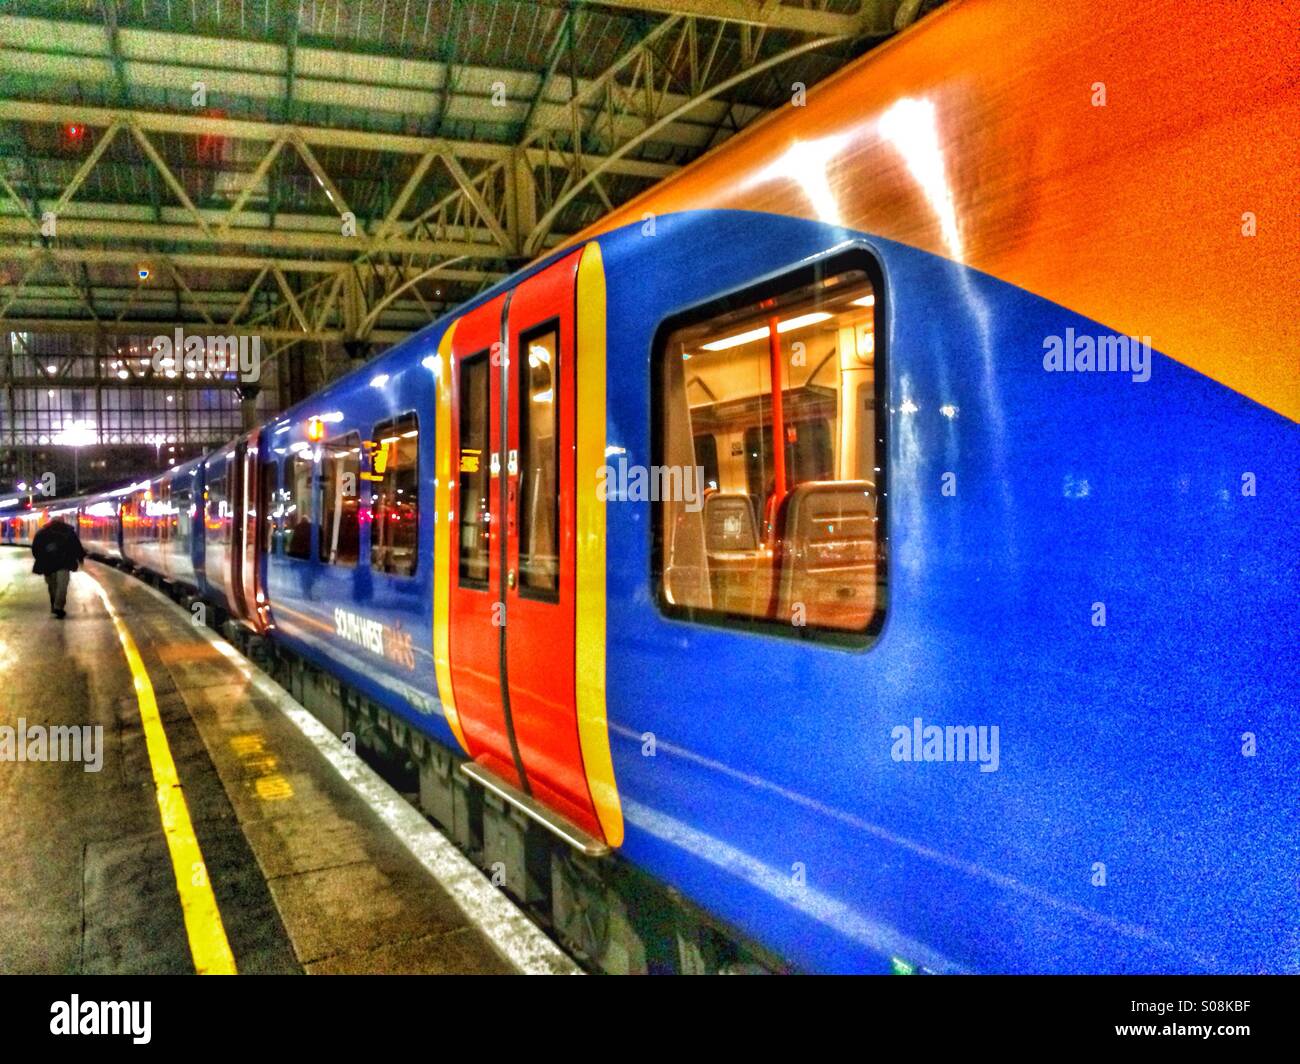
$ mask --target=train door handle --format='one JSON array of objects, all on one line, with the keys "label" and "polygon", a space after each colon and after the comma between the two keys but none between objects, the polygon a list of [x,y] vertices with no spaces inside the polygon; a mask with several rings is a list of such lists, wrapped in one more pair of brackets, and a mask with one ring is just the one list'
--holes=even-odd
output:
[{"label": "train door handle", "polygon": [[507,585],[510,590],[514,590],[516,588],[517,580],[515,569],[512,568],[508,570],[507,577]]}]

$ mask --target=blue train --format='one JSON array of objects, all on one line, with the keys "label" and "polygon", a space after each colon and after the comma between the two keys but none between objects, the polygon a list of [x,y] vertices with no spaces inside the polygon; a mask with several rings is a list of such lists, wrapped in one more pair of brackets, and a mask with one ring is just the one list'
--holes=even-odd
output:
[{"label": "blue train", "polygon": [[[265,425],[198,461],[77,505],[88,546],[203,597],[235,638],[274,649],[283,680],[336,729],[418,768],[421,807],[600,971],[1061,972],[1298,971],[1295,639],[1297,430],[1298,390],[1244,314],[1204,345],[1184,326],[1224,296],[1210,267],[1180,251],[1181,217],[1149,176],[1193,143],[1207,120],[1177,109],[1206,36],[1163,7],[1147,16],[1170,48],[1160,74],[1171,88],[1143,113],[1167,131],[1143,166],[1106,169],[1106,194],[1145,213],[1147,240],[1095,262],[1058,243],[1069,232],[1090,248],[1094,234],[1073,212],[1097,175],[1007,148],[1031,133],[1024,111],[982,110],[1012,68],[980,59],[1006,5],[951,5],[811,94],[806,106],[762,123],[579,237]],[[1096,14],[1067,3],[1033,36],[1035,63],[1085,62],[1066,46]],[[1261,302],[1280,299],[1289,272],[1265,249]],[[1178,291],[1134,302],[1147,274],[1181,271]],[[1237,29],[1214,37],[1256,77]],[[1037,100],[1049,129],[1070,126],[1053,99]],[[986,185],[992,154],[1021,180]],[[1089,137],[1122,137],[1122,121]]]}]

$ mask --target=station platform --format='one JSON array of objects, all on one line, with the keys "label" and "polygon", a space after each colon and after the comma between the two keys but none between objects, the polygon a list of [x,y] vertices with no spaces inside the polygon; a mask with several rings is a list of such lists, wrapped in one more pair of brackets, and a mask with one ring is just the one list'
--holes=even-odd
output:
[{"label": "station platform", "polygon": [[177,605],[128,574],[91,561],[71,578],[66,620],[51,616],[44,581],[32,575],[29,551],[0,546],[0,810],[0,973],[448,973],[577,972],[577,967],[400,795],[260,671]]}]

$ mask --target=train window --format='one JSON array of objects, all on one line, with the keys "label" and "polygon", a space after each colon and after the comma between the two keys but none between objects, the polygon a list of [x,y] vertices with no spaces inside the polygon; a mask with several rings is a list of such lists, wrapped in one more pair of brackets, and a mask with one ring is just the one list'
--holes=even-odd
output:
[{"label": "train window", "polygon": [[279,496],[279,467],[277,462],[269,461],[261,466],[261,486],[259,502],[265,513],[265,518],[262,535],[261,549],[263,553],[278,552],[279,536],[279,521],[282,511]]},{"label": "train window", "polygon": [[154,525],[154,540],[160,543],[166,543],[171,537],[171,529],[173,522],[173,512],[170,508],[171,502],[170,482],[164,478],[159,482],[157,496],[157,519]]},{"label": "train window", "polygon": [[490,529],[489,494],[489,366],[488,351],[464,359],[461,365],[459,404],[459,483],[460,509],[459,536],[459,581],[461,586],[486,588],[488,583]]},{"label": "train window", "polygon": [[205,523],[207,539],[218,544],[227,543],[229,531],[229,502],[227,461],[223,456],[211,461],[207,464],[207,494]]},{"label": "train window", "polygon": [[359,497],[361,441],[358,433],[351,433],[339,439],[325,442],[321,449],[321,523],[319,527],[319,556],[321,561],[341,566],[355,566],[359,557]]},{"label": "train window", "polygon": [[178,538],[189,543],[193,534],[192,524],[193,512],[193,489],[189,487],[184,488],[178,487],[172,491],[171,504],[175,533]]},{"label": "train window", "polygon": [[656,463],[649,498],[655,500],[654,572],[661,606],[671,616],[861,646],[881,627],[885,602],[884,503],[883,483],[884,427],[875,417],[877,391],[884,386],[875,344],[880,283],[873,263],[857,255],[837,259],[683,314],[661,328],[656,373]]},{"label": "train window", "polygon": [[371,566],[374,570],[406,577],[415,575],[418,559],[419,477],[418,473],[419,435],[416,415],[412,413],[374,427],[376,447],[372,457]]},{"label": "train window", "polygon": [[557,480],[559,444],[557,432],[558,326],[552,323],[521,336],[518,350],[527,352],[527,358],[519,358],[519,472],[517,505],[518,523],[519,580],[522,592],[538,594],[542,597],[556,597],[559,587],[558,526],[559,522],[559,502]]},{"label": "train window", "polygon": [[313,454],[304,448],[297,451],[287,463],[285,488],[282,493],[284,552],[289,557],[307,559],[311,558],[312,524],[312,481],[314,466]]}]

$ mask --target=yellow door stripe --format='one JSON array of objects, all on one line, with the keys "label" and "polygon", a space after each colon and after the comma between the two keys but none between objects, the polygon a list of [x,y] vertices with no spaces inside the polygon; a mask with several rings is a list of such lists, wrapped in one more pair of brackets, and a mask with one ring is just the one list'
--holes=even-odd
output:
[{"label": "yellow door stripe", "polygon": [[576,695],[579,738],[590,794],[607,843],[614,848],[622,844],[624,835],[623,815],[610,750],[606,700],[606,523],[605,502],[597,496],[601,470],[606,463],[606,307],[603,261],[599,244],[593,241],[583,248],[577,275],[576,507],[577,511],[576,618]]},{"label": "yellow door stripe", "polygon": [[433,595],[433,649],[438,693],[448,725],[466,754],[470,753],[458,716],[453,688],[450,655],[450,594],[452,529],[455,517],[451,500],[452,478],[455,473],[452,467],[452,343],[457,323],[452,323],[440,340],[438,354],[433,364],[437,396],[436,403],[435,444],[436,450]]},{"label": "yellow door stripe", "polygon": [[132,675],[155,786],[155,791],[163,829],[169,850],[195,970],[199,974],[236,974],[236,966],[199,846],[160,716],[151,682],[133,639],[102,586],[90,576],[91,581],[114,625]]}]

